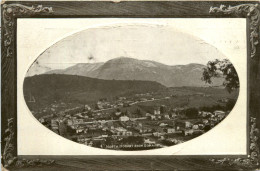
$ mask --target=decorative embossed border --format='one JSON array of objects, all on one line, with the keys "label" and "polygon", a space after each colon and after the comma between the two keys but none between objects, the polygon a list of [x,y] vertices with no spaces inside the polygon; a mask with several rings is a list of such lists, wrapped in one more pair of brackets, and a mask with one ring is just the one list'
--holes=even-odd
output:
[{"label": "decorative embossed border", "polygon": [[[162,169],[171,170],[175,169],[179,170],[189,170],[193,169],[200,170],[213,170],[217,169],[221,170],[234,169],[260,169],[259,164],[260,158],[259,151],[260,141],[259,143],[260,111],[260,47],[259,39],[260,29],[260,10],[259,3],[255,2],[216,2],[212,1],[206,2],[174,2],[164,1],[158,2],[154,1],[124,2],[117,3],[109,2],[59,2],[51,1],[47,2],[41,1],[25,2],[21,1],[17,2],[12,2],[2,3],[2,50],[2,70],[1,68],[2,85],[1,92],[2,102],[1,106],[2,112],[2,163],[4,167],[13,170],[22,170],[28,168],[35,170],[47,170],[51,169],[56,170],[81,170],[86,168],[89,170],[112,170],[116,169],[125,170],[144,170]],[[221,157],[217,156],[207,157],[199,156],[171,157],[173,156],[164,157],[154,156],[150,157],[146,156],[138,157],[117,157],[105,156],[96,158],[94,157],[81,157],[70,156],[66,157],[58,156],[17,156],[17,102],[16,89],[17,73],[16,38],[17,18],[25,18],[23,17],[35,18],[39,17],[44,18],[51,18],[55,17],[60,18],[68,17],[72,18],[81,17],[144,17],[148,18],[157,17],[184,17],[197,18],[220,17],[227,18],[231,17],[246,18],[249,24],[248,31],[248,39],[250,43],[249,49],[251,58],[248,59],[249,71],[249,78],[248,82],[249,88],[249,110],[250,116],[249,123],[249,153],[247,158]],[[66,165],[65,163],[77,162],[78,166]],[[141,163],[138,167],[134,167],[137,163]]]}]

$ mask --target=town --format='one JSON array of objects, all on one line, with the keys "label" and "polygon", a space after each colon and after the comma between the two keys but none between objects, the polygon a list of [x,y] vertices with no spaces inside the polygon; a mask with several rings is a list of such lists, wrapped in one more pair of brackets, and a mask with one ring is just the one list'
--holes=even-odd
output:
[{"label": "town", "polygon": [[[51,113],[37,118],[41,123],[54,132],[73,141],[90,146],[100,148],[118,150],[143,150],[159,148],[175,145],[184,142],[200,135],[208,131],[224,119],[229,113],[232,107],[226,107],[230,99],[217,99],[224,105],[211,106],[209,107],[205,106],[196,108],[183,105],[179,106],[168,105],[168,102],[179,98],[173,95],[169,96],[157,96],[152,92],[126,97],[117,97],[113,101],[106,98],[101,99],[92,104],[86,104],[65,108],[70,105],[63,102],[57,102],[46,108],[42,111]],[[210,95],[200,94],[196,96],[208,97]],[[188,102],[191,95],[187,96]]]}]

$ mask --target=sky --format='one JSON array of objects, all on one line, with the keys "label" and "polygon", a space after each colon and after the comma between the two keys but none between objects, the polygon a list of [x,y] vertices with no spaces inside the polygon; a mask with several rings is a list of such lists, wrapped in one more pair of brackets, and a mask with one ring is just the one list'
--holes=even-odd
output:
[{"label": "sky", "polygon": [[106,26],[86,29],[77,33],[71,35],[59,41],[44,51],[37,59],[38,64],[54,69],[62,69],[76,64],[77,63],[84,63],[105,62],[111,59],[119,57],[128,57],[143,60],[151,60],[168,65],[183,65],[191,63],[196,63],[205,64],[210,60],[226,58],[218,49],[217,49],[194,35],[178,30],[175,26],[144,24],[122,24],[118,25]]}]

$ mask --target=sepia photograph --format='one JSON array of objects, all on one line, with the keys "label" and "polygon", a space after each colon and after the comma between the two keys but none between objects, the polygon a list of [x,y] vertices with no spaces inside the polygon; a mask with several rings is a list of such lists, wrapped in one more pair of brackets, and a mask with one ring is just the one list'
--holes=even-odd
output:
[{"label": "sepia photograph", "polygon": [[79,170],[254,170],[259,168],[259,117],[260,105],[259,68],[260,45],[259,40],[260,10],[258,2],[250,1],[246,3],[238,1],[116,1],[4,1],[1,6],[2,15],[1,84],[1,139],[2,169],[12,171]]},{"label": "sepia photograph", "polygon": [[24,99],[29,109],[35,118],[48,129],[65,138],[78,143],[97,148],[128,151],[141,150],[147,150],[172,146],[188,141],[205,133],[216,126],[228,115],[235,105],[239,94],[239,79],[236,69],[227,57],[221,53],[218,49],[195,36],[166,25],[145,25],[139,24],[131,25],[119,25],[93,28],[84,30],[64,38],[45,50],[33,63],[28,70],[24,79],[23,88]]}]

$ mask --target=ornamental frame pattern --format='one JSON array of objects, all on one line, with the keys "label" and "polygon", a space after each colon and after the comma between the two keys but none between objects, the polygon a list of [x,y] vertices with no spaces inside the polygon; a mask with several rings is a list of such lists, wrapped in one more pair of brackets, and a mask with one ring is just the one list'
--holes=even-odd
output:
[{"label": "ornamental frame pattern", "polygon": [[[1,72],[2,80],[1,84],[2,84],[1,92],[2,96],[2,147],[2,163],[5,168],[12,169],[25,168],[30,167],[35,168],[48,166],[51,167],[55,167],[59,166],[55,159],[45,159],[37,158],[30,159],[22,158],[17,155],[17,126],[16,91],[16,69],[17,65],[16,60],[16,38],[17,18],[23,18],[27,17],[31,18],[42,17],[49,18],[54,16],[58,17],[85,17],[84,11],[80,14],[69,15],[64,12],[58,12],[60,8],[55,9],[52,5],[59,7],[62,6],[66,6],[66,3],[52,2],[42,2],[46,5],[33,5],[40,3],[36,1],[28,3],[18,2],[2,3],[2,28],[1,32],[2,36],[2,67]],[[258,3],[250,3],[246,4],[238,4],[232,6],[220,5],[219,7],[211,6],[207,9],[208,13],[208,17],[230,17],[247,18],[249,25],[248,29],[250,46],[249,47],[250,55],[249,63],[253,63],[255,67],[251,75],[257,77],[248,81],[253,85],[258,85],[260,76],[260,61],[259,43],[260,25],[260,8]],[[216,157],[208,158],[204,158],[199,161],[206,162],[211,170],[217,168],[221,170],[232,169],[259,169],[260,154],[259,153],[259,129],[256,127],[259,126],[259,110],[250,110],[249,127],[249,153],[247,158],[242,158],[224,157],[220,158]],[[206,168],[202,166],[196,167],[198,161],[189,156],[179,160],[186,164],[191,161],[190,169]],[[200,12],[197,14],[190,13],[187,17],[200,17]],[[182,11],[178,14],[174,14],[170,17],[175,17],[182,16]],[[253,88],[253,92],[257,92],[259,95],[260,88]],[[150,17],[158,15],[160,17],[165,17],[157,14],[149,13]],[[154,162],[150,162],[150,169],[154,168]],[[139,17],[133,14],[129,11],[130,17]],[[192,1],[187,6],[192,7]],[[165,5],[163,1],[159,4]],[[172,2],[174,8],[176,3]],[[209,5],[205,2],[199,3]],[[132,2],[134,3],[138,5],[138,2]],[[76,8],[80,9],[80,5]],[[104,17],[104,14],[99,15]],[[124,13],[122,16],[126,16]],[[127,11],[126,13],[129,18]],[[58,156],[56,157],[60,160]]]}]

